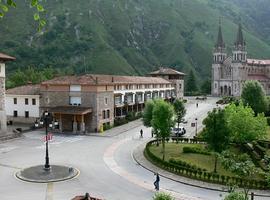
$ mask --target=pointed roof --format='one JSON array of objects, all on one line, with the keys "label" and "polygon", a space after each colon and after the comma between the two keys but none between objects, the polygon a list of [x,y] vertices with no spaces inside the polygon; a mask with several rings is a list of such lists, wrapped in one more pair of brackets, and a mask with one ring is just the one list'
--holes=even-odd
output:
[{"label": "pointed roof", "polygon": [[240,46],[238,45],[242,46],[245,46],[245,43],[243,35],[242,27],[241,23],[239,23],[237,37],[235,42],[235,46]]},{"label": "pointed roof", "polygon": [[221,20],[219,20],[219,27],[217,41],[215,46],[216,48],[220,47],[221,48],[225,48],[225,44],[223,38],[221,24]]}]

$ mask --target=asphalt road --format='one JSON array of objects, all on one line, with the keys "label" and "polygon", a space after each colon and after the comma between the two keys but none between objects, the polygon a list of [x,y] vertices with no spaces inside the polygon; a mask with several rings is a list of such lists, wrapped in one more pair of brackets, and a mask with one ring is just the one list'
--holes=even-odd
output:
[{"label": "asphalt road", "polygon": [[[30,166],[43,164],[45,160],[45,146],[42,139],[45,132],[38,131],[27,133],[21,138],[6,142],[0,144],[0,189],[1,199],[6,200],[30,200],[34,199],[49,200],[69,200],[74,196],[88,192],[93,196],[110,200],[150,200],[155,192],[153,189],[154,174],[150,172],[140,166],[133,160],[132,155],[133,150],[139,145],[146,142],[150,137],[150,129],[140,125],[113,137],[86,136],[73,136],[61,135],[55,136],[50,145],[49,151],[51,164],[72,166],[80,170],[80,175],[72,180],[57,183],[43,184],[27,183],[19,180],[14,177],[14,173],[19,170]],[[184,185],[161,177],[160,185],[162,190],[169,191],[179,199],[192,200],[204,199],[205,200],[217,200],[222,199],[219,192]],[[195,100],[190,100],[187,106],[187,113],[186,118],[188,122],[185,126],[187,130],[187,136],[193,136],[195,133],[195,128],[189,126],[194,119],[198,117],[198,131],[201,127],[201,121],[208,111],[215,107],[216,99],[210,99],[200,103],[197,109]],[[144,131],[144,139],[139,138],[139,131],[142,127]]]}]

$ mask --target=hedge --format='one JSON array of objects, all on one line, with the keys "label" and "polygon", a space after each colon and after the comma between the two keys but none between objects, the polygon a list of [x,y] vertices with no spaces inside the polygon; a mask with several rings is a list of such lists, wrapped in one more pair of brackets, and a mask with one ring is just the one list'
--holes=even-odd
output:
[{"label": "hedge", "polygon": [[258,180],[252,179],[252,180],[229,176],[220,175],[212,172],[208,172],[200,168],[196,167],[195,166],[191,167],[184,162],[182,161],[180,162],[172,159],[168,162],[164,161],[160,158],[154,155],[150,150],[150,146],[158,142],[156,141],[158,140],[153,140],[149,142],[148,142],[144,151],[144,154],[147,159],[154,164],[160,167],[161,168],[173,173],[190,178],[204,181],[213,183],[222,184],[224,185],[229,183],[237,185],[240,187],[246,187],[256,189],[268,189],[268,185],[266,181],[262,180]]}]

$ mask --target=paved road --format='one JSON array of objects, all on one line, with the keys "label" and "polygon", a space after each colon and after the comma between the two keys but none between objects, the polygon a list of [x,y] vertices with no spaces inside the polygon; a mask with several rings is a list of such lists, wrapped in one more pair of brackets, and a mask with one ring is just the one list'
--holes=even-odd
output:
[{"label": "paved road", "polygon": [[[124,132],[117,128],[117,134],[110,130],[111,137],[87,136],[69,136],[63,135],[55,136],[53,141],[50,145],[50,162],[54,164],[72,166],[80,170],[80,175],[75,179],[64,182],[44,184],[25,183],[14,178],[14,173],[20,169],[44,163],[44,159],[45,153],[43,139],[44,133],[38,131],[25,134],[23,138],[17,139],[0,144],[0,189],[1,199],[6,200],[14,200],[19,198],[23,200],[41,199],[42,200],[68,200],[76,195],[88,192],[92,195],[110,200],[144,200],[151,199],[155,191],[153,191],[153,182],[154,178],[153,174],[135,163],[132,157],[132,153],[135,148],[150,139],[150,130],[142,126],[140,122],[126,125],[134,128],[124,128]],[[196,200],[200,199],[207,200],[217,200],[221,199],[219,192],[196,188],[161,178],[161,186],[162,190],[169,191],[180,200]],[[188,102],[187,107],[188,112],[186,117],[189,122],[186,126],[190,126],[190,122],[196,117],[198,118],[198,127],[201,127],[200,122],[207,111],[215,107],[215,99],[211,99],[204,102],[200,102],[198,108],[196,108],[194,99]],[[144,128],[144,139],[139,139],[139,129]],[[194,135],[195,129],[189,127],[187,133],[190,136]]]}]

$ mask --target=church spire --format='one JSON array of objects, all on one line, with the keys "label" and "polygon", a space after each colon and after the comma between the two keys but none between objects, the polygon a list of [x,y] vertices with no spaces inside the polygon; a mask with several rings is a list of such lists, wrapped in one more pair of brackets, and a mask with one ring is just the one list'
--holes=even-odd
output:
[{"label": "church spire", "polygon": [[225,48],[225,44],[223,40],[222,30],[221,25],[221,19],[219,19],[219,27],[217,41],[215,47],[218,48]]},{"label": "church spire", "polygon": [[241,23],[239,23],[237,37],[236,38],[235,45],[236,47],[240,46],[244,47],[245,45],[245,43],[243,35],[242,27]]}]

